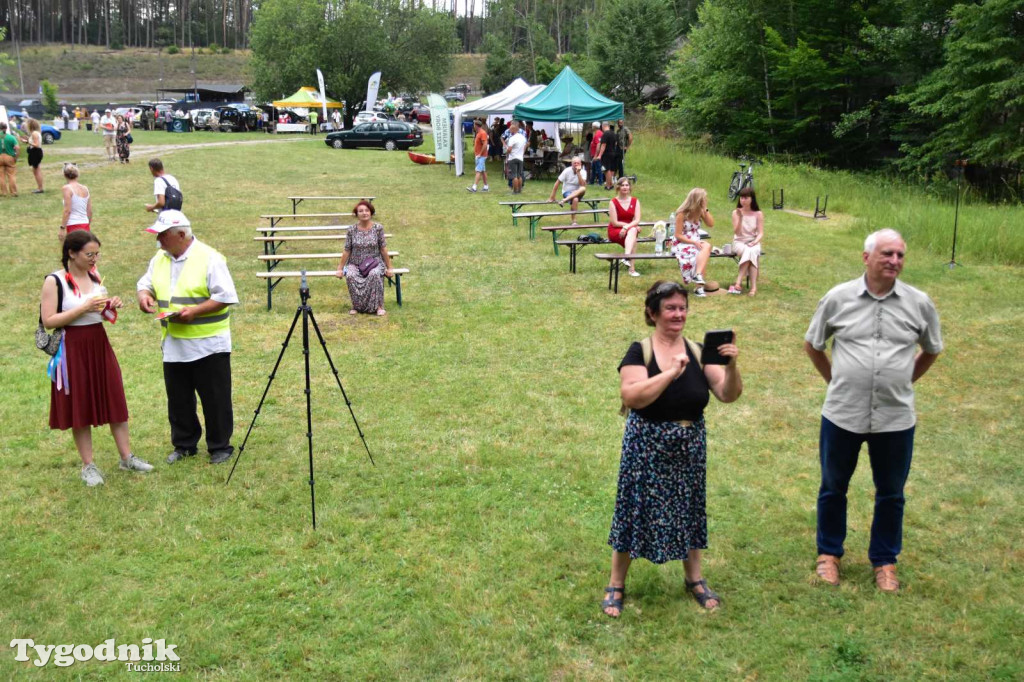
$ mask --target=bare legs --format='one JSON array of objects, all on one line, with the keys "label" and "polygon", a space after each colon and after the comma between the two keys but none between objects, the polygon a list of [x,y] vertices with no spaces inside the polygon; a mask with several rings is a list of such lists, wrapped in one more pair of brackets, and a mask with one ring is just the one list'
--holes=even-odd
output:
[{"label": "bare legs", "polygon": [[[626,234],[624,246],[626,255],[630,255],[634,253],[638,235],[639,227],[635,226],[629,228]],[[635,272],[635,267],[634,260],[628,260],[630,274],[631,273]]]},{"label": "bare legs", "polygon": [[[73,427],[72,432],[75,445],[84,466],[93,463],[93,447],[90,427]],[[121,459],[126,460],[131,456],[128,422],[110,423],[110,429]]]},{"label": "bare legs", "polygon": [[749,261],[740,264],[736,281],[734,285],[735,289],[741,291],[743,281],[749,274],[750,282],[750,288],[749,295],[754,296],[757,290],[757,280],[759,269]]},{"label": "bare legs", "polygon": [[32,167],[32,172],[35,180],[37,184],[37,189],[39,193],[42,193],[44,189],[43,182],[43,177],[40,166],[36,166]]},{"label": "bare legs", "polygon": [[[630,554],[621,552],[613,551],[611,571],[609,582],[609,587],[619,587],[624,588],[627,575],[631,562]],[[701,550],[690,550],[687,559],[683,561],[686,581],[691,584],[702,580],[701,565]],[[608,616],[617,617],[622,614],[618,608],[608,607],[604,611]],[[704,607],[709,610],[716,608],[719,604],[717,600],[711,598]],[[617,591],[611,597],[621,599],[622,592]],[[705,591],[703,586],[697,586],[692,589],[701,592]]]},{"label": "bare legs", "polygon": [[[569,202],[572,210],[577,211],[580,198],[586,193],[586,187],[581,187],[581,188],[573,192],[564,198],[560,203],[563,205],[567,202]],[[574,212],[571,217],[573,226],[577,224],[577,218]]]},{"label": "bare legs", "polygon": [[706,241],[700,241],[700,251],[696,259],[695,272],[701,275],[701,277],[705,277],[707,264],[710,258],[712,248],[710,243]]}]

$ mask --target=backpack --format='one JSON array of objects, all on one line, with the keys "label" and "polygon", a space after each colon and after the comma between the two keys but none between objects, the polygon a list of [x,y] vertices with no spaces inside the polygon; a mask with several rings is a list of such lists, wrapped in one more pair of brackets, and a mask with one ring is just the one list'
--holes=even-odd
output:
[{"label": "backpack", "polygon": [[164,205],[162,210],[181,210],[183,203],[183,195],[181,191],[173,186],[162,176],[161,178],[165,183]]},{"label": "backpack", "polygon": [[[643,360],[645,368],[649,366],[653,356],[653,344],[652,337],[648,336],[640,341],[643,356]],[[700,362],[702,348],[702,344],[694,342],[689,339],[684,337],[685,344],[692,355],[698,369],[702,369]],[[620,416],[627,416],[631,410],[622,403],[620,409]]]}]

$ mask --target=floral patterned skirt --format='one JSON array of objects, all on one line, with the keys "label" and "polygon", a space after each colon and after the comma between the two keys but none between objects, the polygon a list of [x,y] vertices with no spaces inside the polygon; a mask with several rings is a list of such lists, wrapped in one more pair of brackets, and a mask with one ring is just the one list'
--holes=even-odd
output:
[{"label": "floral patterned skirt", "polygon": [[690,549],[707,549],[706,492],[706,432],[703,418],[686,428],[675,422],[650,421],[631,411],[626,422],[623,440],[616,504],[608,543],[616,551],[629,553],[632,558],[645,558],[657,564],[686,559]]},{"label": "floral patterned skirt", "polygon": [[677,259],[680,269],[681,278],[684,284],[689,284],[693,279],[696,274],[696,261],[701,249],[695,245],[683,242],[677,242],[671,248],[671,252]]}]

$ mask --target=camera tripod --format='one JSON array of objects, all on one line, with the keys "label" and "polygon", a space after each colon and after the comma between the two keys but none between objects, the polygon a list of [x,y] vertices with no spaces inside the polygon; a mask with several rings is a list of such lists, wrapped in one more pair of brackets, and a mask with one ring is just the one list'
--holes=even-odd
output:
[{"label": "camera tripod", "polygon": [[340,377],[328,350],[323,336],[314,316],[312,308],[309,304],[310,293],[305,271],[303,269],[299,291],[300,302],[266,386],[227,479],[226,484],[229,484],[262,408],[300,316],[302,320],[302,334],[305,380],[306,412],[309,473],[309,482],[311,497],[312,525],[315,531],[316,525],[313,450],[313,436],[311,408],[309,323],[311,323],[344,399],[361,440],[372,465],[376,466],[364,435],[355,416],[351,402],[341,382]]}]

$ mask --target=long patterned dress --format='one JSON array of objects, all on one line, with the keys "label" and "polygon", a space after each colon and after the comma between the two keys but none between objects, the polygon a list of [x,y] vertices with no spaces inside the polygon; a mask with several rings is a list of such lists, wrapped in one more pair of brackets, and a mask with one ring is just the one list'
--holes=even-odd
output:
[{"label": "long patterned dress", "polygon": [[[386,268],[380,253],[386,247],[386,243],[383,226],[375,222],[369,230],[364,231],[353,225],[347,232],[344,250],[350,254],[345,270],[347,284],[352,303],[352,308],[361,313],[374,313],[383,307],[383,278]],[[378,260],[378,265],[364,277],[360,274],[358,265],[371,256]]]},{"label": "long patterned dress", "polygon": [[122,122],[116,129],[116,148],[119,159],[121,163],[128,163],[130,155],[130,146],[127,139],[130,130],[127,123]]},{"label": "long patterned dress", "polygon": [[[696,260],[701,248],[695,244],[686,243],[674,238],[671,252],[677,259],[680,269],[680,274],[684,284],[689,284],[696,274]],[[700,221],[693,222],[684,218],[683,233],[688,239],[699,241],[700,237],[699,231],[700,227]]]}]

